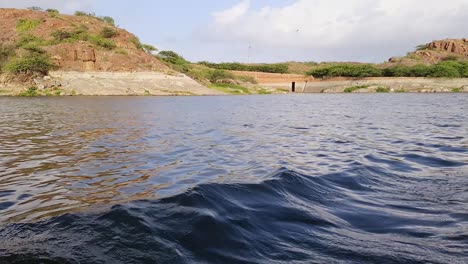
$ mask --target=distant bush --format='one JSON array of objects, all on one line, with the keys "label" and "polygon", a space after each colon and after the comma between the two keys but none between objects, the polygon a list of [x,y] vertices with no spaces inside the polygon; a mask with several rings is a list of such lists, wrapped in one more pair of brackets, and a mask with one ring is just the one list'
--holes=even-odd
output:
[{"label": "distant bush", "polygon": [[412,66],[398,65],[381,69],[374,65],[356,65],[342,64],[330,65],[316,68],[306,73],[318,78],[333,77],[379,77],[383,76],[388,77],[422,77],[447,78],[468,77],[468,62],[463,62],[450,60],[448,61],[443,61],[437,64],[431,66],[420,64]]},{"label": "distant bush", "polygon": [[12,57],[15,56],[15,47],[12,45],[4,44],[0,44],[0,71],[2,71],[3,67],[8,60]]},{"label": "distant bush", "polygon": [[61,13],[56,9],[46,9],[46,13],[47,11],[51,17],[56,17]]},{"label": "distant bush", "polygon": [[36,87],[32,86],[33,87],[29,87],[26,91],[22,92],[19,94],[17,95],[19,96],[28,97],[32,97],[39,96],[39,92],[38,92]]},{"label": "distant bush", "polygon": [[83,12],[85,11],[77,11],[73,14],[76,16],[94,16],[94,14]]},{"label": "distant bush", "polygon": [[246,71],[266,72],[269,73],[287,73],[289,69],[289,68],[287,64],[268,64],[250,65],[238,63],[212,63],[204,61],[203,62],[199,62],[199,64],[206,66],[210,68],[217,69],[225,70]]},{"label": "distant bush", "polygon": [[73,14],[76,16],[84,16],[88,17],[93,18],[106,23],[110,25],[115,26],[115,22],[113,18],[108,16],[98,16],[94,13],[89,13],[82,11],[77,11]]},{"label": "distant bush", "polygon": [[219,83],[215,83],[208,86],[210,87],[217,90],[227,93],[234,94],[251,94],[250,90],[246,87],[241,86],[239,85],[233,84]]},{"label": "distant bush", "polygon": [[55,66],[50,60],[50,59],[47,55],[41,54],[32,53],[28,56],[23,58],[16,58],[12,59],[4,66],[5,70],[14,74],[37,74],[47,75],[48,71],[54,68]]},{"label": "distant bush", "polygon": [[42,11],[44,10],[40,7],[36,6],[34,6],[26,8],[29,10],[38,11]]},{"label": "distant bush", "polygon": [[104,27],[100,32],[100,36],[104,37],[105,38],[110,38],[114,37],[118,35],[118,32],[117,31],[113,29],[108,27]]},{"label": "distant bush", "polygon": [[230,79],[234,80],[235,78],[235,76],[231,73],[224,70],[217,70],[219,69],[212,71],[213,72],[209,73],[208,78],[211,83],[218,83],[223,80]]},{"label": "distant bush", "polygon": [[171,64],[178,65],[184,65],[190,63],[181,56],[175,52],[173,51],[162,51],[158,53],[157,57],[166,62]]},{"label": "distant bush", "polygon": [[424,50],[428,49],[429,46],[426,44],[422,44],[424,45],[419,45],[416,47],[416,51]]},{"label": "distant bush", "polygon": [[462,77],[461,74],[461,64],[456,62],[450,61],[446,61],[448,62],[442,62],[433,66],[431,69],[431,74],[427,77],[442,77],[453,78]]},{"label": "distant bush", "polygon": [[24,32],[29,31],[34,29],[38,26],[40,25],[41,21],[39,20],[24,19],[21,19],[17,22],[16,26],[16,30],[19,32]]},{"label": "distant bush", "polygon": [[113,26],[115,26],[115,21],[112,17],[106,16],[105,16],[101,18],[104,22],[109,24]]},{"label": "distant bush", "polygon": [[71,31],[59,30],[57,30],[51,33],[51,35],[54,39],[53,43],[50,44],[58,44],[64,42],[66,42],[87,41],[88,40],[90,36],[88,32],[88,30],[86,26],[82,25],[83,26],[77,27]]},{"label": "distant bush", "polygon": [[151,54],[156,51],[157,51],[157,47],[156,49],[154,46],[147,44],[143,44],[142,46],[145,51],[146,52],[150,54]]},{"label": "distant bush", "polygon": [[46,12],[51,13],[59,14],[60,12],[56,9],[46,9]]},{"label": "distant bush", "polygon": [[323,66],[312,70],[306,73],[309,75],[311,75],[317,78],[330,77],[378,77],[383,75],[382,70],[371,64],[360,64],[356,65],[352,64],[339,64],[333,65]]},{"label": "distant bush", "polygon": [[138,37],[134,37],[129,41],[132,42],[134,44],[137,49],[143,50],[143,45],[140,41]]},{"label": "distant bush", "polygon": [[431,72],[431,67],[429,66],[424,65],[420,64],[420,65],[411,66],[407,66],[401,65],[390,67],[383,70],[383,75],[387,77],[427,77]]},{"label": "distant bush", "polygon": [[377,93],[388,93],[390,92],[390,88],[384,87],[378,87],[376,90]]},{"label": "distant bush", "polygon": [[47,44],[47,41],[39,37],[35,36],[31,34],[22,34],[20,38],[16,43],[16,47],[21,48],[28,49],[26,50],[34,49],[34,47],[38,47],[43,46]]},{"label": "distant bush", "polygon": [[72,37],[72,33],[67,31],[61,30],[57,30],[53,32],[52,31],[51,36],[53,36],[56,41],[61,42],[66,39],[68,39]]},{"label": "distant bush", "polygon": [[116,48],[116,44],[111,40],[104,38],[100,36],[90,36],[89,39],[89,41],[98,46],[108,50],[112,50],[112,49]]},{"label": "distant bush", "polygon": [[459,57],[454,55],[449,55],[445,57],[441,60],[444,61],[458,61],[459,59]]},{"label": "distant bush", "polygon": [[257,84],[257,80],[254,77],[250,76],[236,76],[236,80],[237,79],[243,82],[249,82],[247,83]]},{"label": "distant bush", "polygon": [[370,87],[367,85],[363,85],[359,86],[355,86],[346,88],[344,90],[345,93],[351,93],[360,89],[364,89]]}]

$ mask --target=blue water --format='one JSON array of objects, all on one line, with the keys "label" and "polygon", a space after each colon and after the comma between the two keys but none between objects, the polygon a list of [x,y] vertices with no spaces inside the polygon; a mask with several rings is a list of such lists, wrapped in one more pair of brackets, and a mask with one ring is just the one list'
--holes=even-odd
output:
[{"label": "blue water", "polygon": [[215,97],[82,97],[60,98],[0,98],[0,263],[468,263],[468,94],[429,94],[311,95]]}]

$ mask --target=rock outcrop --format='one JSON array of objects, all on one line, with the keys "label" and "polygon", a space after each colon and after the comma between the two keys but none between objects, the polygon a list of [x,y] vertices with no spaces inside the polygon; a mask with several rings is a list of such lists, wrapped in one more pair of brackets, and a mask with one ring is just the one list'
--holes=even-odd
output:
[{"label": "rock outcrop", "polygon": [[418,64],[422,63],[427,64],[435,64],[444,60],[453,60],[468,61],[468,39],[464,38],[462,39],[449,39],[434,41],[425,45],[421,46],[417,51],[409,53],[404,57],[393,57],[388,60],[392,63],[411,64]]}]

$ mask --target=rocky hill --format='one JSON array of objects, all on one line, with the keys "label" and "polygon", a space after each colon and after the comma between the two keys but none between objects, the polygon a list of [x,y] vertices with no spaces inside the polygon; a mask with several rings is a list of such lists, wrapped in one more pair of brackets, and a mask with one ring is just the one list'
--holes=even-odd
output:
[{"label": "rocky hill", "polygon": [[141,44],[137,37],[127,31],[114,26],[112,18],[103,19],[90,14],[82,13],[78,16],[64,15],[54,10],[44,11],[9,9],[0,8],[0,44],[3,52],[9,47],[14,49],[13,56],[20,57],[29,56],[29,52],[44,52],[49,55],[51,61],[59,70],[72,71],[157,71],[164,72],[169,70],[164,64],[144,50],[146,46]]},{"label": "rocky hill", "polygon": [[389,59],[389,62],[395,63],[408,64],[435,64],[447,60],[451,60],[468,61],[468,39],[465,38],[461,39],[452,39],[438,40],[424,45],[418,46],[416,51],[408,53],[405,57],[394,57]]}]

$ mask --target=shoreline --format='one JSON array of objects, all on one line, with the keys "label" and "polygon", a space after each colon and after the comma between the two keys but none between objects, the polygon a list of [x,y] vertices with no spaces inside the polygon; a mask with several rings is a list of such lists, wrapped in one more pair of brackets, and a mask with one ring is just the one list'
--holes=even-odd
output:
[{"label": "shoreline", "polygon": [[[231,95],[231,94],[208,87],[201,84],[181,73],[171,74],[156,72],[86,72],[64,71],[53,71],[43,78],[36,78],[30,83],[8,82],[5,75],[0,76],[0,96],[33,96],[37,95],[52,96],[68,96],[72,95],[95,96],[195,96],[218,95]],[[308,80],[300,79],[296,83],[296,93],[424,93],[439,93],[468,92],[468,78],[433,78],[383,77],[373,78],[351,78],[313,79]],[[285,94],[290,94],[292,82],[296,80],[288,74],[285,79],[276,78],[276,82],[259,82],[255,87],[267,89],[270,93]],[[36,87],[36,93],[27,94],[30,86]]]}]

